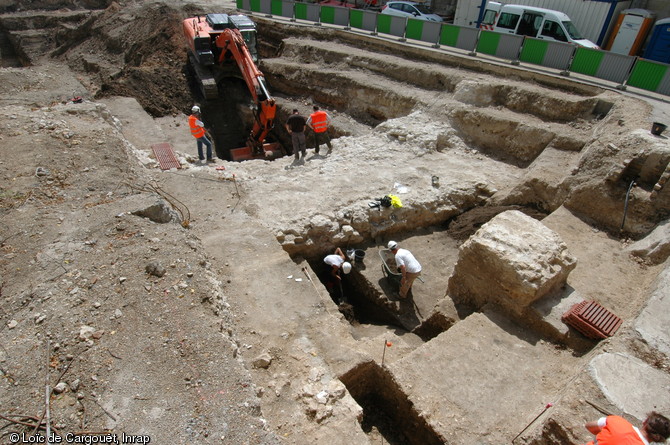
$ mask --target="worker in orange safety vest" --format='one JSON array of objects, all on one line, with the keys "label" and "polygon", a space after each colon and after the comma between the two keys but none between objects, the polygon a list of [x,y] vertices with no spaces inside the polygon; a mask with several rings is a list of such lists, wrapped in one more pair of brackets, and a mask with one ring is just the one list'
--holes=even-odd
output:
[{"label": "worker in orange safety vest", "polygon": [[327,155],[331,154],[332,150],[332,146],[328,131],[331,120],[329,115],[325,111],[321,111],[318,106],[313,106],[313,112],[309,117],[306,123],[308,127],[314,131],[315,137],[315,154],[319,154],[319,145],[325,143],[328,148]]},{"label": "worker in orange safety vest", "polygon": [[585,426],[590,432],[596,436],[596,440],[588,443],[587,445],[593,445],[597,443],[599,445],[648,445],[652,442],[664,443],[670,435],[670,421],[664,416],[656,412],[652,411],[643,423],[641,429],[639,429],[623,418],[619,416],[611,416],[603,417],[596,421],[589,421]]},{"label": "worker in orange safety vest", "polygon": [[188,118],[189,125],[192,136],[197,140],[198,155],[201,162],[205,160],[203,153],[203,143],[207,148],[207,161],[205,162],[211,163],[215,162],[212,153],[212,142],[207,138],[204,124],[201,120],[201,111],[199,106],[195,105],[191,110],[192,114]]}]

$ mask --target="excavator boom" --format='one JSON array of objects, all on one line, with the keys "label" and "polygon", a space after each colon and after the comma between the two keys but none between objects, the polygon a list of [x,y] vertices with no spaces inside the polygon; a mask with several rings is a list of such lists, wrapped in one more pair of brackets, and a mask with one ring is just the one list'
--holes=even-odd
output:
[{"label": "excavator boom", "polygon": [[237,65],[239,73],[245,82],[252,97],[254,120],[253,127],[247,138],[246,147],[231,150],[231,157],[236,160],[279,154],[282,150],[278,143],[264,144],[266,138],[273,127],[276,114],[276,105],[268,90],[264,76],[256,64],[256,37],[255,24],[247,17],[242,15],[208,14],[204,17],[197,17],[184,20],[183,29],[189,47],[191,60],[206,99],[211,99],[218,96],[217,80],[230,75],[229,67]]},{"label": "excavator boom", "polygon": [[263,143],[268,134],[273,127],[276,113],[276,107],[275,100],[269,95],[264,76],[256,66],[239,30],[235,29],[225,29],[217,38],[215,42],[216,47],[220,49],[218,64],[225,63],[229,57],[236,62],[250,92],[256,107],[254,114],[255,119],[253,128],[247,140],[247,147],[251,149],[253,154],[263,153]]}]

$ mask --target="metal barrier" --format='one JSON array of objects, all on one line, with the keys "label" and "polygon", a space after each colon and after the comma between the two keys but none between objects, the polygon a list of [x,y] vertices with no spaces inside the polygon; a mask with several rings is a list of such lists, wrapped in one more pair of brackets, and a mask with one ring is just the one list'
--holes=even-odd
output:
[{"label": "metal barrier", "polygon": [[566,71],[569,67],[576,48],[575,46],[567,43],[557,42],[552,42],[534,38],[525,37],[519,59],[522,62],[534,64]]},{"label": "metal barrier", "polygon": [[377,16],[378,14],[372,11],[367,11],[355,9],[351,9],[349,18],[351,27],[368,31],[376,34],[377,22]]},{"label": "metal barrier", "polygon": [[291,1],[271,0],[271,14],[277,16],[287,17],[293,19],[294,17],[294,8],[295,2]]},{"label": "metal barrier", "polygon": [[636,58],[635,56],[630,56],[622,55],[606,51],[580,47],[576,51],[572,62],[569,69],[571,72],[575,72],[615,82],[622,83],[626,80]]},{"label": "metal barrier", "polygon": [[628,85],[665,95],[670,95],[670,65],[665,64],[658,62],[642,59],[638,59],[627,82]]},{"label": "metal barrier", "polygon": [[271,0],[260,0],[260,6],[259,8],[261,13],[268,15],[272,15],[272,5]]},{"label": "metal barrier", "polygon": [[321,23],[333,24],[346,27],[349,26],[349,12],[350,8],[339,7],[329,6],[322,6],[320,12],[320,19]]},{"label": "metal barrier", "polygon": [[405,37],[411,39],[422,41],[435,44],[439,41],[439,37],[441,29],[441,23],[409,18],[411,19],[408,19],[405,33]]},{"label": "metal barrier", "polygon": [[236,5],[238,9],[246,10],[249,11],[253,11],[251,8],[251,4],[250,0],[236,0]]},{"label": "metal barrier", "polygon": [[449,24],[443,24],[438,44],[470,51],[474,51],[479,35],[479,29],[463,27]]},{"label": "metal barrier", "polygon": [[377,32],[397,36],[403,38],[405,34],[405,31],[407,20],[405,17],[394,16],[390,15],[378,14],[377,17]]},{"label": "metal barrier", "polygon": [[514,61],[518,59],[519,54],[523,40],[523,36],[508,34],[503,34],[491,31],[486,31],[482,30],[477,45],[477,51],[486,54]]},{"label": "metal barrier", "polygon": [[320,15],[320,5],[316,4],[310,4],[306,3],[296,2],[295,5],[295,18],[297,19],[306,20],[314,22],[319,23]]},{"label": "metal barrier", "polygon": [[365,10],[283,0],[236,0],[237,9],[315,22],[329,24],[368,31],[374,35],[379,33],[431,43],[437,48],[441,45],[468,51],[473,51],[516,62],[528,63],[550,68],[577,73],[619,83],[622,87],[626,85],[670,96],[670,65],[596,49],[577,47],[571,44],[509,34],[504,34],[473,28],[387,15]]}]

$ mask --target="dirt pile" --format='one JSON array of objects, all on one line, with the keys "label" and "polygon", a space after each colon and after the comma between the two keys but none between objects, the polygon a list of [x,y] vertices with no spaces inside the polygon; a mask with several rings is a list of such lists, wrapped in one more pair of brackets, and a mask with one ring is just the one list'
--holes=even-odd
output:
[{"label": "dirt pile", "polygon": [[71,40],[62,39],[61,46],[56,52],[76,71],[83,69],[93,83],[95,97],[99,98],[117,95],[135,97],[149,113],[157,117],[181,113],[188,109],[192,100],[186,79],[187,71],[185,47],[181,31],[181,25],[185,12],[170,7],[164,4],[156,4],[142,10],[139,14],[130,14],[115,3],[86,25],[87,35],[85,39],[75,35]]}]

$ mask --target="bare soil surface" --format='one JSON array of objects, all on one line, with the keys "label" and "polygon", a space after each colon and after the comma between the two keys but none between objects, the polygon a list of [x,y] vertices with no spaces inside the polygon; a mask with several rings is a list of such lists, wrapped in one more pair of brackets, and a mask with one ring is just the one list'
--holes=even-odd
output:
[{"label": "bare soil surface", "polygon": [[[452,443],[508,443],[524,430],[515,443],[582,443],[589,439],[582,422],[601,416],[587,401],[615,410],[584,370],[592,356],[603,350],[631,354],[667,373],[668,360],[639,341],[632,325],[663,265],[649,265],[622,252],[632,237],[640,237],[667,216],[668,192],[638,188],[625,231],[617,231],[632,158],[652,159],[638,154],[667,148],[667,139],[648,134],[650,120],[668,110],[608,89],[455,55],[358,34],[258,17],[263,69],[279,103],[279,123],[272,137],[289,147],[282,123],[293,107],[308,115],[313,103],[321,104],[333,117],[333,154],[319,157],[310,149],[305,164],[295,164],[292,155],[274,160],[199,164],[184,114],[194,102],[204,104],[195,91],[180,30],[180,20],[199,12],[234,11],[234,4],[162,2],[88,5],[89,9],[47,2],[37,10],[5,8],[0,23],[24,50],[16,56],[32,65],[0,68],[0,225],[0,443],[15,443],[13,433],[31,434],[38,424],[62,434],[139,435],[159,444]],[[546,340],[529,326],[517,325],[490,308],[479,314],[453,304],[446,292],[460,244],[497,213],[518,208],[557,231],[579,263],[567,283],[587,299],[597,300],[625,320],[616,337],[577,350]],[[410,299],[402,301],[378,254],[391,238],[415,253],[425,270]],[[324,286],[322,258],[336,247],[366,252],[341,289]],[[160,171],[150,145],[170,142],[183,168]],[[368,204],[391,192],[402,199],[403,208],[372,208]],[[225,123],[211,114],[207,123],[214,127]],[[555,406],[536,422],[546,402]],[[659,390],[658,409],[667,407]],[[660,177],[654,166],[647,175]]]}]

